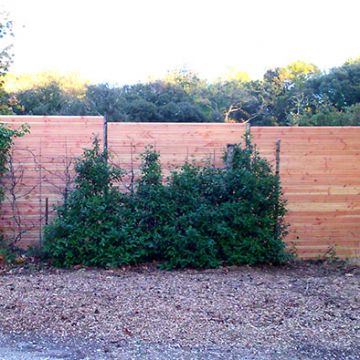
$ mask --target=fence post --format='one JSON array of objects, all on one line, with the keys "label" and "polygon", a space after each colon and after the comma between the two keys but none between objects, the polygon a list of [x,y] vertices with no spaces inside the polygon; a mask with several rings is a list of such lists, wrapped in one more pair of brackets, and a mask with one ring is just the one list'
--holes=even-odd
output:
[{"label": "fence post", "polygon": [[233,164],[234,148],[234,144],[227,144],[226,161],[226,169],[230,170],[231,169]]},{"label": "fence post", "polygon": [[276,170],[275,168],[276,172],[276,176],[279,177],[280,165],[280,151],[281,141],[279,138],[276,142]]},{"label": "fence post", "polygon": [[276,142],[276,159],[275,174],[277,179],[275,192],[276,190],[276,195],[275,216],[275,222],[276,220],[274,231],[275,236],[277,239],[280,235],[280,225],[278,222],[279,210],[278,203],[280,199],[280,151],[281,141],[279,138]]},{"label": "fence post", "polygon": [[108,127],[107,114],[105,111],[104,118],[104,131],[103,138],[104,136],[103,143],[103,148],[105,156],[105,160],[107,161],[108,155]]},{"label": "fence post", "polygon": [[245,149],[249,150],[248,149],[250,148],[251,136],[251,127],[249,122],[248,121],[245,125]]},{"label": "fence post", "polygon": [[248,121],[245,125],[245,131],[247,134],[251,132],[250,131],[251,126],[249,122]]},{"label": "fence post", "polygon": [[37,168],[38,168],[39,176],[39,226],[39,243],[41,248],[43,244],[43,235],[42,231],[43,227],[42,220],[43,222],[42,214],[43,216],[42,210],[43,212],[42,205],[43,207],[42,198],[42,149],[42,137],[40,137],[39,144],[39,158]]},{"label": "fence post", "polygon": [[49,208],[48,197],[46,197],[45,200],[45,225],[48,225],[49,212]]}]

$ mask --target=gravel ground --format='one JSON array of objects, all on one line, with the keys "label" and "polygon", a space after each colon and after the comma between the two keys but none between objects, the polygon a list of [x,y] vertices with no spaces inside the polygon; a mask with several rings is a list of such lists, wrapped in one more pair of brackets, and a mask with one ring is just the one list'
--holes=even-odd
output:
[{"label": "gravel ground", "polygon": [[360,359],[360,268],[325,264],[318,265],[304,263],[280,268],[252,268],[244,267],[202,271],[189,270],[168,272],[157,270],[152,266],[133,269],[107,270],[78,270],[68,271],[52,269],[31,269],[23,267],[0,271],[0,359],[254,359]]}]

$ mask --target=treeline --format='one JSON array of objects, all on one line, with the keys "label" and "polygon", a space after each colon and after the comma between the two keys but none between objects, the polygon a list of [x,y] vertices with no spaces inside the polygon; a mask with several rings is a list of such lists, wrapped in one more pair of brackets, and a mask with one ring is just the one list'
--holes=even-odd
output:
[{"label": "treeline", "polygon": [[77,82],[70,78],[48,74],[37,81],[24,77],[15,77],[8,74],[5,80],[1,110],[2,114],[37,115],[107,115],[110,121],[179,122],[249,122],[253,125],[271,126],[318,125],[360,125],[360,58],[348,62],[327,72],[321,72],[315,65],[297,61],[288,66],[267,71],[261,80],[251,81],[242,75],[209,83],[190,71],[178,71],[171,73],[164,79],[132,85],[114,86],[107,84],[91,84],[84,82]]}]

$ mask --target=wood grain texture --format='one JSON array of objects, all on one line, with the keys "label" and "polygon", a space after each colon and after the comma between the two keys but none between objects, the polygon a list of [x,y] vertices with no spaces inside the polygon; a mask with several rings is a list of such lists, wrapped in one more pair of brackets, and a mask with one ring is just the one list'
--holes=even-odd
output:
[{"label": "wood grain texture", "polygon": [[281,139],[281,154],[280,173],[284,194],[287,199],[289,212],[286,219],[290,225],[290,230],[286,240],[295,248],[301,257],[314,258],[325,255],[329,250],[334,249],[337,255],[343,257],[360,257],[360,196],[360,128],[356,127],[282,127],[276,128],[254,127],[251,131],[255,142],[260,152],[270,159],[275,152],[275,139]]},{"label": "wood grain texture", "polygon": [[[289,212],[286,219],[290,226],[286,240],[290,247],[295,249],[302,258],[314,258],[325,256],[333,248],[339,257],[360,257],[360,127],[251,127],[251,133],[258,150],[274,165],[277,139],[281,139],[280,162],[280,174],[284,196],[287,200]],[[54,215],[53,206],[60,203],[65,185],[64,172],[68,164],[81,154],[84,148],[89,147],[94,134],[102,138],[103,130],[103,117],[94,117],[0,116],[0,122],[16,127],[23,123],[29,123],[31,134],[16,140],[14,150],[14,174],[23,177],[17,186],[18,196],[16,212],[18,219],[14,215],[14,207],[8,195],[2,207],[1,226],[6,237],[12,238],[20,228],[24,230],[21,241],[24,247],[40,242],[44,224],[45,198],[49,198],[50,218]],[[164,173],[168,174],[170,170],[180,166],[187,160],[201,164],[210,163],[216,166],[223,166],[222,159],[226,145],[242,142],[245,128],[239,124],[198,123],[108,123],[108,144],[112,154],[111,161],[129,171],[132,167],[136,176],[140,162],[139,156],[146,146],[151,145],[160,152]],[[4,183],[7,189],[11,180],[9,175]]]},{"label": "wood grain texture", "polygon": [[[64,173],[68,163],[73,163],[73,159],[81,154],[84,148],[89,146],[94,135],[102,136],[103,117],[71,117],[57,116],[53,117],[41,116],[0,116],[0,122],[16,128],[23,124],[28,124],[30,128],[30,134],[15,140],[15,145],[13,151],[13,170],[6,175],[4,184],[6,191],[6,197],[2,207],[0,222],[5,238],[12,240],[17,239],[20,246],[26,246],[35,245],[42,241],[42,233],[45,220],[45,198],[49,199],[50,216],[54,215],[54,207],[61,202],[65,183]],[[12,186],[15,177],[16,185]]]}]

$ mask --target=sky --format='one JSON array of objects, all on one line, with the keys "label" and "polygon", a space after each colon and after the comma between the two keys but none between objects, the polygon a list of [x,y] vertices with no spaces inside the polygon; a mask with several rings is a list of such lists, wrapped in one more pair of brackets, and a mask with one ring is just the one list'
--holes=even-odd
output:
[{"label": "sky", "polygon": [[24,73],[54,70],[62,73],[75,72],[92,82],[107,82],[120,84],[131,83],[162,77],[170,70],[185,68],[195,71],[200,77],[212,80],[224,76],[231,70],[246,71],[253,78],[260,78],[266,70],[278,66],[284,66],[295,60],[302,60],[313,63],[325,70],[343,64],[348,58],[360,56],[360,29],[358,17],[360,12],[360,0],[158,0],[0,0],[0,5],[9,12],[14,24],[15,36],[13,40],[15,57],[11,72]]}]

